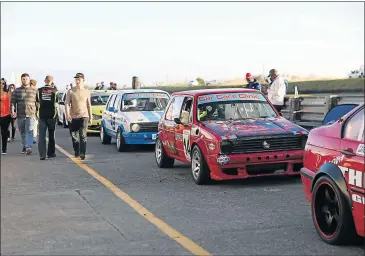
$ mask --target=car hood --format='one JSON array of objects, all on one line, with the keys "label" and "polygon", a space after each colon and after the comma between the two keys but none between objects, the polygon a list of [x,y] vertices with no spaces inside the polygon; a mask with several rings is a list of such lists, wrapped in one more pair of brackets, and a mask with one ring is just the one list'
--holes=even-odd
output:
[{"label": "car hood", "polygon": [[98,105],[96,106],[92,106],[92,114],[101,116],[104,110],[105,106],[106,105]]},{"label": "car hood", "polygon": [[202,122],[205,126],[220,136],[224,139],[229,138],[233,139],[237,138],[241,138],[257,136],[284,135],[308,134],[307,130],[297,125],[296,125],[284,118],[259,118],[257,119],[248,119],[236,121],[208,121]]}]

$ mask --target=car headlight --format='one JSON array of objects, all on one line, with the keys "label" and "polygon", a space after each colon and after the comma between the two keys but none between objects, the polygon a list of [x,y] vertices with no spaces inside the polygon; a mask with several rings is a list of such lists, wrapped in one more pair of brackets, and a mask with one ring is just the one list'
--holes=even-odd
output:
[{"label": "car headlight", "polygon": [[93,114],[92,117],[93,115],[93,120],[100,120],[102,117],[98,115]]},{"label": "car headlight", "polygon": [[229,140],[222,140],[221,143],[221,153],[223,153],[227,154],[232,153],[233,149],[233,142]]},{"label": "car headlight", "polygon": [[139,125],[135,123],[136,124],[132,124],[131,126],[131,130],[134,132],[138,132],[140,130],[140,126]]}]

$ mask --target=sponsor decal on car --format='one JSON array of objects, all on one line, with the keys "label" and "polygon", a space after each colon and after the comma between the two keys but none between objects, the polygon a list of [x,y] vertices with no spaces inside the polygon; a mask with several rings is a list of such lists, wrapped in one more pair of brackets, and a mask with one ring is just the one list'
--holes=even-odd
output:
[{"label": "sponsor decal on car", "polygon": [[131,93],[123,95],[123,99],[130,99],[147,98],[169,98],[169,96],[167,94],[163,93]]},{"label": "sponsor decal on car", "polygon": [[199,96],[198,100],[198,104],[203,104],[213,102],[231,101],[234,100],[251,100],[267,102],[263,95],[256,93],[223,93],[221,94],[211,94]]},{"label": "sponsor decal on car", "polygon": [[363,156],[364,156],[364,152],[365,150],[364,148],[364,144],[360,144],[357,149],[356,154]]},{"label": "sponsor decal on car", "polygon": [[187,160],[189,161],[191,160],[190,151],[191,153],[190,138],[190,134],[191,134],[190,130],[184,130],[183,133],[183,139],[184,153]]}]

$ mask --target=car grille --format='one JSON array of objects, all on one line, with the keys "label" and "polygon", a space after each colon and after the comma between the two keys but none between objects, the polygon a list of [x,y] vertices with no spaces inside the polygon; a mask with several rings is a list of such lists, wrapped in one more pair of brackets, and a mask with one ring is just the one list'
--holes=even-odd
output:
[{"label": "car grille", "polygon": [[[233,147],[232,154],[243,153],[266,152],[275,151],[279,151],[294,150],[301,149],[301,140],[300,136],[291,137],[279,137],[263,138],[247,139],[243,139],[233,140]],[[270,146],[268,147],[264,147],[264,144]]]},{"label": "car grille", "polygon": [[138,123],[139,127],[140,125],[140,130],[137,132],[157,132],[158,130],[158,122],[150,122],[148,123]]}]

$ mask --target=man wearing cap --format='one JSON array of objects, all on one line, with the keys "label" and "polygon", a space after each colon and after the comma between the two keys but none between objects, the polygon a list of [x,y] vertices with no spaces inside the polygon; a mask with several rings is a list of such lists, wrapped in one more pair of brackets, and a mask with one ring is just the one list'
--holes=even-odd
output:
[{"label": "man wearing cap", "polygon": [[286,87],[285,80],[280,76],[278,71],[276,69],[272,69],[269,73],[269,77],[272,82],[269,88],[268,89],[268,98],[270,101],[274,106],[279,113],[280,113],[284,105],[284,98],[286,94]]},{"label": "man wearing cap", "polygon": [[71,123],[69,125],[71,134],[75,157],[79,157],[84,161],[86,153],[87,131],[88,125],[91,125],[92,121],[92,115],[90,93],[88,89],[84,87],[84,76],[82,73],[78,73],[74,76],[76,85],[71,89],[67,91],[65,104],[66,116],[67,120]]},{"label": "man wearing cap", "polygon": [[247,73],[246,75],[246,79],[248,83],[247,88],[252,89],[258,90],[261,91],[261,84],[255,79],[254,78],[251,73]]},{"label": "man wearing cap", "polygon": [[[44,81],[46,85],[38,89],[37,94],[38,111],[39,123],[39,135],[38,148],[40,160],[45,160],[47,152],[48,158],[56,157],[55,150],[55,136],[56,122],[57,112],[58,96],[58,92],[54,85],[52,86],[53,81],[53,77],[48,75]],[[48,151],[46,144],[46,135],[48,129]]]},{"label": "man wearing cap", "polygon": [[28,74],[25,73],[21,75],[21,79],[22,85],[14,91],[11,101],[11,112],[13,118],[17,117],[18,123],[18,127],[21,135],[23,148],[22,150],[22,154],[28,153],[28,155],[32,153],[34,123],[34,121],[36,114],[36,99],[37,91],[35,87],[30,86],[30,78]]}]

